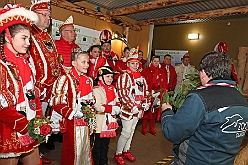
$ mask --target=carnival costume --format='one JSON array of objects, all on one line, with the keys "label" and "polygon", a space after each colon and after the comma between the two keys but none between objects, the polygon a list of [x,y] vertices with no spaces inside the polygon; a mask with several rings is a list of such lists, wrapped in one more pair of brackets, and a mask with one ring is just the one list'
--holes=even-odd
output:
[{"label": "carnival costume", "polygon": [[142,124],[142,132],[145,136],[147,133],[147,128],[148,118],[150,121],[150,125],[149,129],[151,134],[156,135],[155,127],[155,123],[158,119],[159,121],[161,116],[160,110],[162,110],[158,107],[157,102],[160,99],[159,94],[159,92],[157,96],[155,93],[156,91],[163,88],[164,90],[168,90],[167,77],[166,71],[163,68],[162,69],[160,63],[158,67],[155,67],[151,62],[149,66],[142,71],[142,76],[144,76],[146,80],[148,85],[148,89],[149,93],[154,94],[155,94],[154,98],[152,100],[152,105],[149,109],[149,110],[144,113]]},{"label": "carnival costume", "polygon": [[163,63],[161,64],[161,68],[164,68],[167,73],[168,83],[168,90],[173,91],[175,89],[177,82],[177,75],[175,69],[175,67],[174,66],[170,64],[171,65],[165,65],[167,64]]},{"label": "carnival costume", "polygon": [[92,79],[86,76],[85,74],[79,75],[74,67],[72,67],[68,74],[60,76],[53,85],[52,96],[50,101],[50,105],[54,110],[52,116],[53,119],[53,115],[57,115],[56,112],[63,116],[59,124],[58,121],[53,121],[59,125],[60,123],[60,131],[64,133],[63,136],[64,141],[63,141],[61,158],[60,165],[92,165],[92,158],[90,146],[90,139],[89,137],[95,127],[95,119],[93,114],[92,118],[87,118],[87,112],[82,116],[76,115],[82,113],[82,108],[89,108],[89,113],[92,112],[94,100],[92,92]]},{"label": "carnival costume", "polygon": [[90,56],[90,61],[89,65],[88,72],[87,72],[89,76],[90,77],[94,80],[96,80],[97,76],[98,68],[102,66],[108,66],[107,59],[100,56],[96,58],[94,58],[90,53],[89,58]]},{"label": "carnival costume", "polygon": [[115,88],[113,85],[106,85],[103,75],[110,74],[115,74],[112,68],[108,66],[103,66],[98,69],[98,76],[102,76],[103,81],[98,80],[98,86],[97,86],[93,89],[93,93],[96,98],[95,108],[96,110],[96,130],[94,134],[94,143],[92,152],[93,154],[94,161],[94,165],[97,165],[108,164],[108,150],[109,146],[110,138],[116,136],[116,132],[114,131],[118,128],[118,124],[116,118],[116,117],[120,112],[120,105]]},{"label": "carnival costume", "polygon": [[[55,81],[63,70],[60,65],[58,61],[58,55],[54,41],[47,31],[48,30],[43,30],[38,27],[39,26],[33,25],[32,28],[32,38],[30,48],[30,53],[32,57],[36,72],[35,76],[36,80],[36,86],[40,89],[42,97],[41,99],[45,102],[49,102],[48,101],[51,95],[52,86]],[[45,10],[50,10],[50,5],[49,0],[42,0],[44,1],[39,1],[35,2],[30,6],[30,10],[35,11],[40,9],[40,10],[44,9]]]},{"label": "carnival costume", "polygon": [[[41,104],[39,99],[40,93],[38,89],[34,85],[34,80],[33,73],[34,69],[27,59],[28,59],[28,55],[19,54],[15,54],[4,44],[1,48],[0,73],[0,158],[6,158],[17,157],[24,153],[28,153],[32,151],[39,145],[38,142],[31,138],[28,134],[28,121],[38,116],[42,115]],[[29,27],[34,23],[38,21],[38,17],[34,12],[26,10],[19,5],[11,5],[9,4],[0,10],[0,33],[6,32],[6,36],[10,42],[13,48],[12,39],[8,27],[17,24],[23,24]]]},{"label": "carnival costume", "polygon": [[[114,51],[111,50],[107,52],[107,51],[102,50],[100,56],[106,58],[107,60],[108,65],[114,69],[114,71],[118,70],[116,68],[116,63],[119,59],[118,53],[117,55]],[[101,42],[101,45],[105,44],[103,43],[107,43],[111,44],[112,37],[111,32],[107,30],[103,30],[100,34],[100,37],[99,38]]]},{"label": "carnival costume", "polygon": [[[70,59],[73,48],[79,48],[79,46],[74,42],[76,41],[69,42],[67,41],[61,36],[59,40],[55,40],[55,42],[58,54],[64,55],[63,56],[63,67],[64,65],[67,69],[67,67],[71,67],[71,59]],[[60,33],[66,26],[73,26],[73,18],[71,15],[59,28]]]},{"label": "carnival costume", "polygon": [[[148,94],[148,89],[147,84],[145,78],[141,75],[139,71],[134,72],[129,68],[127,68],[127,72],[119,76],[117,84],[117,92],[121,102],[122,106],[120,115],[119,115],[122,121],[122,129],[121,134],[118,140],[117,149],[115,154],[114,159],[119,165],[125,165],[124,158],[131,162],[133,162],[137,159],[131,154],[130,149],[132,139],[138,120],[142,117],[144,110],[148,110],[150,105],[150,101],[147,97],[149,93]],[[138,57],[138,52],[136,49],[132,48],[129,55],[128,62],[139,62]]]}]

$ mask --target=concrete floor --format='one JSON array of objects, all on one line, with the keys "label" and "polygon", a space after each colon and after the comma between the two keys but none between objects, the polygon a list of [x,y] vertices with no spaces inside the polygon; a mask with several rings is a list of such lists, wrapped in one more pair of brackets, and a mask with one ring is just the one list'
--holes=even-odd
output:
[{"label": "concrete floor", "polygon": [[[162,134],[161,129],[161,124],[160,122],[156,123],[155,127],[157,132],[157,136],[154,136],[148,133],[146,136],[142,135],[141,130],[141,119],[138,124],[136,129],[131,147],[131,151],[136,158],[135,162],[131,163],[127,161],[126,162],[127,165],[152,165],[166,157],[172,154],[171,153],[172,144],[166,140]],[[55,142],[55,150],[50,150],[46,149],[44,145],[41,145],[40,149],[46,157],[50,158],[53,162],[49,165],[58,165],[60,164],[60,160],[62,144],[63,143]],[[109,147],[109,151],[108,155],[109,159],[109,165],[116,165],[116,164],[113,159],[113,155],[115,154],[116,146],[118,140],[118,136],[116,137],[111,139]]]}]

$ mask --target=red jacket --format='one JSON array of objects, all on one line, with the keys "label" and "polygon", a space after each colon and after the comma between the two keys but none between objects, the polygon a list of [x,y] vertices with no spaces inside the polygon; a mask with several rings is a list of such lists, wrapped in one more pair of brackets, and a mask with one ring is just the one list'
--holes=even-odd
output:
[{"label": "red jacket", "polygon": [[148,91],[151,92],[152,90],[156,90],[154,91],[161,89],[161,88],[168,89],[167,79],[168,81],[167,75],[164,69],[157,67],[153,66],[155,65],[150,64],[150,66],[146,68],[141,72],[142,76],[144,76],[147,82],[148,86]]},{"label": "red jacket", "polygon": [[58,54],[62,54],[64,59],[63,65],[67,67],[70,67],[71,66],[71,62],[69,61],[71,61],[70,56],[71,58],[71,53],[73,48],[79,48],[79,47],[74,41],[70,43],[67,41],[62,37],[61,36],[60,40],[56,40],[55,43],[57,50]]},{"label": "red jacket", "polygon": [[[174,90],[176,86],[177,82],[177,75],[175,69],[176,68],[172,65],[169,65],[169,72],[167,72],[167,74],[168,76],[166,77],[171,76],[169,77],[168,90]],[[161,68],[165,69],[165,71],[167,71],[166,69],[166,65],[165,63],[161,63]]]}]

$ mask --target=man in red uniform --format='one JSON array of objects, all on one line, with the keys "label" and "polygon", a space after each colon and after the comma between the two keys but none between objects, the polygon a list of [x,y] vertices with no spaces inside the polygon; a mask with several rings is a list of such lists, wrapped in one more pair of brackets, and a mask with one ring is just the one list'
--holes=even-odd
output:
[{"label": "man in red uniform", "polygon": [[[114,51],[111,50],[111,44],[112,36],[110,31],[108,30],[104,30],[100,33],[100,37],[99,38],[101,42],[101,46],[102,50],[100,56],[107,59],[107,65],[108,65],[114,69],[114,71],[118,71],[117,66],[116,68],[116,63],[119,59],[118,53],[117,55]],[[119,74],[116,74],[114,77],[113,85],[115,86],[118,78]]]},{"label": "man in red uniform", "polygon": [[172,65],[171,64],[171,55],[167,54],[164,56],[164,60],[162,64],[161,62],[161,68],[164,68],[165,69],[167,73],[168,83],[168,90],[174,90],[176,86],[177,82],[177,75],[175,69],[176,68]]},{"label": "man in red uniform", "polygon": [[[39,20],[36,24],[32,26],[32,38],[30,48],[30,53],[32,57],[34,64],[36,72],[35,77],[36,81],[36,85],[39,89],[41,93],[42,106],[43,114],[44,114],[47,108],[47,103],[51,95],[52,86],[54,82],[60,74],[61,70],[60,64],[58,62],[58,56],[54,41],[47,31],[47,29],[50,25],[51,15],[51,11],[50,4],[49,0],[42,0],[33,2],[29,8],[32,11],[36,12],[39,18]],[[42,156],[41,155],[41,159],[43,163],[49,163],[52,161]],[[50,149],[54,149],[54,147]]]},{"label": "man in red uniform", "polygon": [[101,42],[102,51],[101,52],[101,56],[106,58],[109,66],[113,68],[115,72],[117,70],[116,67],[116,63],[119,59],[119,58],[118,54],[117,54],[111,50],[111,43],[112,37],[111,32],[107,30],[103,30],[101,33],[99,38]]},{"label": "man in red uniform", "polygon": [[138,58],[140,61],[142,65],[142,68],[139,69],[143,69],[147,67],[147,60],[143,59],[143,51],[139,50],[138,53]]},{"label": "man in red uniform", "polygon": [[73,24],[73,18],[71,15],[59,28],[60,33],[61,35],[60,40],[56,40],[55,43],[57,48],[58,54],[64,55],[63,56],[63,65],[65,69],[65,70],[69,70],[70,66],[71,68],[70,56],[71,58],[71,53],[73,48],[79,48],[79,46],[75,43],[76,37],[76,35]]}]

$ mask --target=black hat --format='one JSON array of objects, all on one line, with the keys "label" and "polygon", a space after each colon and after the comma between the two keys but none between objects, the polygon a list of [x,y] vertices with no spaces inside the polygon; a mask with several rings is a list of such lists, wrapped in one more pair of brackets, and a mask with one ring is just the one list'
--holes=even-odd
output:
[{"label": "black hat", "polygon": [[108,74],[117,74],[117,72],[114,72],[113,68],[109,66],[100,66],[102,67],[98,68],[98,77],[101,76]]}]

